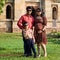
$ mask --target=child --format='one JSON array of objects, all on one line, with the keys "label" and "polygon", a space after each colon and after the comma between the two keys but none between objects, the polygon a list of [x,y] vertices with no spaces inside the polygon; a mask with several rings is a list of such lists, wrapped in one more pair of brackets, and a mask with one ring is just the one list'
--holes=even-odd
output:
[{"label": "child", "polygon": [[34,54],[34,58],[36,58],[36,53],[34,45],[33,32],[31,28],[30,30],[28,23],[24,23],[23,35],[26,40],[27,44],[27,56],[30,56],[30,50],[32,49]]}]

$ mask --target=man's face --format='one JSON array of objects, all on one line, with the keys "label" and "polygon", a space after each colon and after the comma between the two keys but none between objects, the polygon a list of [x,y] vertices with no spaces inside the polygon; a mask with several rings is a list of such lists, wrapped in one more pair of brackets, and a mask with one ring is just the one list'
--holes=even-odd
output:
[{"label": "man's face", "polygon": [[27,12],[28,15],[31,15],[32,11],[32,9],[28,9]]}]

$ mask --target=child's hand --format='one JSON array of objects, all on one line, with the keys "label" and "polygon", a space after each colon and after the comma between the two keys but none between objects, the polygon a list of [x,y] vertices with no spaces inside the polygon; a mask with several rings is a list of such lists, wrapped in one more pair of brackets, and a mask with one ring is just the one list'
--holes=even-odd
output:
[{"label": "child's hand", "polygon": [[35,44],[35,39],[33,35],[33,41]]},{"label": "child's hand", "polygon": [[35,39],[33,39],[33,40],[35,44]]}]

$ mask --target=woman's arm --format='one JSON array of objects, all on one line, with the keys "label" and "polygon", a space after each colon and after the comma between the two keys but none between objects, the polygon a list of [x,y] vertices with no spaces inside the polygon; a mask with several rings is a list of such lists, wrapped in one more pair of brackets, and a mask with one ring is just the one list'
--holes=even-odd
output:
[{"label": "woman's arm", "polygon": [[47,21],[46,17],[44,15],[43,20],[43,30],[45,30],[46,29]]}]

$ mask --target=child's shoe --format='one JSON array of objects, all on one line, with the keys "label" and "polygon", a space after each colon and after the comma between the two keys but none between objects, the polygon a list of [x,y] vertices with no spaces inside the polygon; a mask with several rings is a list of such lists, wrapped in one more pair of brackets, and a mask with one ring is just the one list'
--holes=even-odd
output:
[{"label": "child's shoe", "polygon": [[38,57],[36,56],[38,55],[34,54],[34,58]]}]

